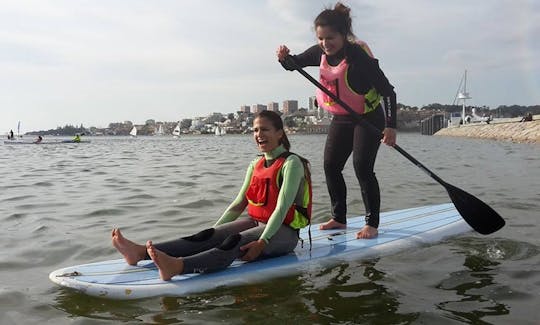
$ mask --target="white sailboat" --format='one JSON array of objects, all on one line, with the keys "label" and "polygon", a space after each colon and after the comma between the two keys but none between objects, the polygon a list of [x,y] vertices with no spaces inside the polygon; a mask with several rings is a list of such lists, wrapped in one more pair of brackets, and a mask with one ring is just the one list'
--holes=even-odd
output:
[{"label": "white sailboat", "polygon": [[130,132],[129,134],[133,137],[137,137],[137,130],[136,126],[133,126],[133,127]]},{"label": "white sailboat", "polygon": [[160,124],[157,131],[155,133],[156,136],[163,136],[164,134],[163,130],[163,126],[164,125]]},{"label": "white sailboat", "polygon": [[178,123],[174,129],[172,133],[173,135],[173,137],[178,138],[180,135],[180,123]]},{"label": "white sailboat", "polygon": [[224,127],[217,125],[216,125],[214,129],[214,132],[216,136],[222,136],[226,134],[226,129]]}]

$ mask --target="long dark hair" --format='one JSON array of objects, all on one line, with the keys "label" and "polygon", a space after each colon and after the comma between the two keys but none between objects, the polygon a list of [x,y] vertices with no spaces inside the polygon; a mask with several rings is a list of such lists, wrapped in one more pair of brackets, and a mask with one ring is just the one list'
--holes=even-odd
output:
[{"label": "long dark hair", "polygon": [[350,16],[350,8],[346,6],[340,2],[337,2],[333,9],[325,9],[318,15],[314,21],[315,28],[322,26],[326,26],[331,28],[342,35],[350,42],[354,42],[356,38],[352,30],[352,20]]},{"label": "long dark hair", "polygon": [[[282,144],[287,151],[290,151],[291,144],[290,143],[284,128],[283,120],[281,119],[280,115],[273,111],[264,110],[256,115],[255,119],[260,118],[264,118],[271,122],[272,126],[277,130],[283,130],[283,135],[280,140],[280,144]],[[299,157],[302,162],[304,166],[304,170],[305,176],[308,181],[311,181],[310,165],[309,160],[299,155],[294,154]]]},{"label": "long dark hair", "polygon": [[283,144],[283,145],[287,151],[289,151],[291,146],[287,136],[284,130],[284,126],[283,121],[280,116],[280,115],[273,111],[265,110],[262,111],[256,115],[255,119],[258,118],[264,118],[270,121],[273,126],[276,130],[281,130],[283,131],[283,135],[281,139],[279,144]]}]

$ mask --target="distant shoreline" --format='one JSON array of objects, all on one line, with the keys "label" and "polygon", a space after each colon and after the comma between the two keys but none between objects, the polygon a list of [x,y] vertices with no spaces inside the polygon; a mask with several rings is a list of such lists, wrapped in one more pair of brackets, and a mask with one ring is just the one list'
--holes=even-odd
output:
[{"label": "distant shoreline", "polygon": [[505,122],[493,123],[488,124],[482,123],[476,123],[457,127],[443,128],[434,135],[441,136],[467,137],[487,139],[509,141],[517,143],[540,143],[540,115],[534,115],[533,121],[523,122],[519,122],[519,119],[510,120]]}]

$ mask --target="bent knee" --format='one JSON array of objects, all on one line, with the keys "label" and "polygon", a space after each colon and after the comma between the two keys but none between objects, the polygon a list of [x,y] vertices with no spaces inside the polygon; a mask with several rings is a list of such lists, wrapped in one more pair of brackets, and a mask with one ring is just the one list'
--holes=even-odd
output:
[{"label": "bent knee", "polygon": [[362,168],[362,167],[355,168],[355,173],[357,177],[360,181],[370,181],[377,177],[376,176],[375,172],[372,170],[370,170],[366,165],[366,168]]},{"label": "bent knee", "polygon": [[223,250],[227,251],[232,249],[237,246],[241,239],[241,235],[239,234],[235,234],[227,237],[217,248]]},{"label": "bent knee", "polygon": [[325,173],[337,173],[342,171],[344,167],[345,166],[336,163],[332,161],[325,161],[323,164],[323,166]]}]

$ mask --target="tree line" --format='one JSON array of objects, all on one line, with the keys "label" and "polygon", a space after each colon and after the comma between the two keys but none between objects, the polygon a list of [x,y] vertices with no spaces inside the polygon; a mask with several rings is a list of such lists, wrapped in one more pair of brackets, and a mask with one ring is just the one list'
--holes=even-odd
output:
[{"label": "tree line", "polygon": [[[462,105],[453,105],[434,103],[422,107],[410,106],[398,102],[398,123],[400,127],[404,126],[407,122],[418,122],[419,119],[424,118],[430,114],[440,112],[444,112],[449,113],[462,111]],[[540,105],[527,106],[513,105],[502,105],[492,109],[487,106],[466,106],[469,113],[472,108],[475,108],[477,115],[491,116],[494,118],[514,118],[524,116],[528,113],[535,115],[540,114]],[[82,124],[76,126],[68,124],[63,127],[59,126],[55,129],[40,131],[27,132],[30,135],[41,135],[72,136],[76,134],[89,134],[90,129],[85,128]],[[128,134],[131,127],[131,124],[122,134]],[[150,134],[153,129],[146,132],[141,132],[141,134]],[[228,116],[230,118],[235,115],[230,113]],[[171,128],[168,122],[166,128]],[[177,125],[175,121],[171,126]]]},{"label": "tree line", "polygon": [[[493,109],[487,106],[465,106],[470,113],[470,109],[475,108],[478,115],[485,114],[488,116],[492,116],[495,118],[513,118],[523,116],[528,113],[535,115],[540,113],[540,105],[527,106],[513,105],[508,106],[506,105],[501,105]],[[462,111],[462,105],[452,105],[435,103],[424,106],[420,108],[406,105],[399,103],[398,105],[398,109],[413,110],[423,110],[440,111],[449,113]]]}]

